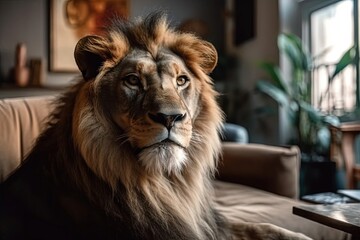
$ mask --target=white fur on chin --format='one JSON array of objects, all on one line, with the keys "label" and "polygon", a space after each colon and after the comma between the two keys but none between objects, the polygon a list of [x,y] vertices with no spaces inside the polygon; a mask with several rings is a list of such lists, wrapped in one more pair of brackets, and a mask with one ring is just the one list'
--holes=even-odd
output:
[{"label": "white fur on chin", "polygon": [[139,157],[140,162],[145,168],[149,172],[153,173],[160,172],[164,172],[168,174],[176,174],[180,172],[185,164],[187,159],[187,155],[183,148],[174,144],[168,143],[160,143],[144,149],[140,152]]}]

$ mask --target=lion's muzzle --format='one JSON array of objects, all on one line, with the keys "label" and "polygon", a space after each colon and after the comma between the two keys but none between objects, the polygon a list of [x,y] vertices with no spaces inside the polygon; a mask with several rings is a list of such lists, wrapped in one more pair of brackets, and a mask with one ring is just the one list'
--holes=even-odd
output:
[{"label": "lion's muzzle", "polygon": [[155,122],[163,125],[169,130],[174,126],[175,122],[179,122],[183,120],[186,114],[173,114],[169,115],[160,112],[155,114],[151,113],[148,114],[150,119]]}]

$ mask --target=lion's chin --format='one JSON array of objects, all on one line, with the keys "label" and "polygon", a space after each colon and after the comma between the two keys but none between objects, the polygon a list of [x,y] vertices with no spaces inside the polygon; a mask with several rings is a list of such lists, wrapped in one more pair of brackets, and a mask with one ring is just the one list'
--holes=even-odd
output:
[{"label": "lion's chin", "polygon": [[141,163],[148,172],[153,173],[158,173],[162,172],[168,174],[177,174],[181,171],[185,164],[187,159],[187,155],[183,147],[173,143],[167,142],[160,142],[149,147],[142,149],[139,155],[139,159]]}]

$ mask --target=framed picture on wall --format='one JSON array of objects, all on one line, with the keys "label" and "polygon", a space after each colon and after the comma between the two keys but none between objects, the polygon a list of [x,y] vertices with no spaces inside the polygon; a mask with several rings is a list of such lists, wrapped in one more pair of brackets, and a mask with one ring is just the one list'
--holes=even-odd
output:
[{"label": "framed picture on wall", "polygon": [[256,5],[257,7],[256,0],[225,0],[226,7],[225,30],[225,40],[226,42],[225,47],[228,54],[232,54],[238,51],[238,47],[246,42],[251,40],[256,37]]},{"label": "framed picture on wall", "polygon": [[110,24],[112,18],[114,17],[127,19],[129,15],[129,0],[50,0],[49,7],[50,22],[49,37],[49,70],[52,72],[78,72],[77,67],[73,56],[75,46],[79,39],[87,35],[92,34],[101,35],[103,27]]}]

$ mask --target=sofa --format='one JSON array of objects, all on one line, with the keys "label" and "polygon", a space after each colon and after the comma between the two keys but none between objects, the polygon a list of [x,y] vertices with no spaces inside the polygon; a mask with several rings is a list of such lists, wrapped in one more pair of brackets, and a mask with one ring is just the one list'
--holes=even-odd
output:
[{"label": "sofa", "polygon": [[[352,239],[348,234],[319,224],[292,214],[292,206],[308,204],[297,199],[299,192],[299,149],[295,146],[284,147],[245,143],[223,142],[223,152],[216,179],[214,183],[216,208],[231,221],[237,221],[271,223],[290,230],[303,233],[317,240],[333,240]],[[44,120],[53,107],[52,103],[54,96],[43,96],[39,97],[17,98],[0,100],[0,182],[19,166],[23,158],[29,150],[37,137],[44,127]]]}]

